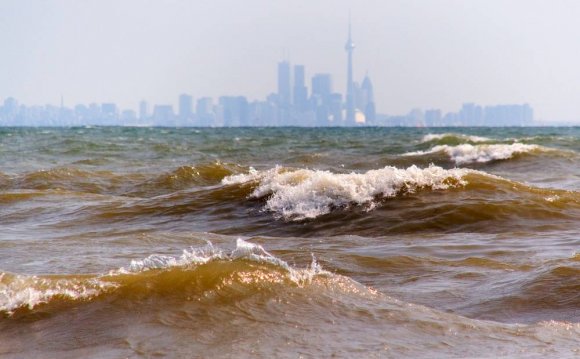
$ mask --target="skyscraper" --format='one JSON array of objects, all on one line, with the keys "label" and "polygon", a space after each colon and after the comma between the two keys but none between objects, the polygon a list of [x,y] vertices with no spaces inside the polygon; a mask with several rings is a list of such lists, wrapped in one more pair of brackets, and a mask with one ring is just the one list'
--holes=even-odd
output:
[{"label": "skyscraper", "polygon": [[364,79],[361,86],[361,90],[363,99],[363,103],[361,105],[360,110],[364,111],[365,119],[365,124],[369,125],[369,124],[373,125],[376,120],[376,112],[374,100],[374,92],[372,83],[367,73]]},{"label": "skyscraper", "polygon": [[355,118],[354,93],[353,72],[352,56],[355,46],[352,40],[351,35],[351,24],[349,18],[349,24],[348,39],[344,49],[347,51],[347,78],[346,101],[346,125],[351,126],[356,125]]},{"label": "skyscraper", "polygon": [[306,107],[308,93],[307,95],[307,89],[305,85],[305,69],[303,65],[294,65],[294,78],[293,99],[293,103],[294,107],[300,111],[305,111]]},{"label": "skyscraper", "polygon": [[101,110],[103,125],[115,125],[118,119],[118,109],[116,104],[112,103],[102,103],[101,106]]},{"label": "skyscraper", "polygon": [[153,115],[152,115],[154,122],[155,126],[176,126],[175,120],[175,116],[173,110],[173,106],[169,105],[155,105],[153,111]]},{"label": "skyscraper", "polygon": [[286,61],[278,62],[278,96],[280,107],[289,106],[291,101],[291,84],[290,63]]},{"label": "skyscraper", "polygon": [[[316,114],[316,121],[318,126],[328,126],[331,107],[332,81],[330,74],[315,74],[312,78],[312,96],[311,98],[312,106]],[[335,127],[336,126],[341,124],[334,123]]]},{"label": "skyscraper", "polygon": [[148,105],[147,101],[143,100],[139,102],[139,119],[141,120],[145,120],[149,117],[148,110]]},{"label": "skyscraper", "polygon": [[322,100],[326,102],[332,92],[332,79],[330,74],[315,74],[312,78],[312,96],[319,96]]},{"label": "skyscraper", "polygon": [[190,120],[193,116],[193,99],[191,95],[185,94],[181,94],[179,97],[178,115],[180,120],[182,121],[186,121]]},{"label": "skyscraper", "polygon": [[215,115],[214,110],[213,99],[208,97],[204,97],[197,100],[196,106],[197,124],[200,126],[214,126]]}]

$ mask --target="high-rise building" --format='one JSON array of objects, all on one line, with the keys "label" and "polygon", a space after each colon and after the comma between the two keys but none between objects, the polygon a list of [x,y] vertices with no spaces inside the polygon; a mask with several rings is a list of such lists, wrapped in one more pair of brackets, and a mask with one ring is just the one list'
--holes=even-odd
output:
[{"label": "high-rise building", "polygon": [[185,94],[181,94],[179,97],[178,112],[178,116],[181,121],[187,121],[192,119],[193,115],[193,99],[191,95]]},{"label": "high-rise building", "polygon": [[374,92],[372,83],[367,73],[364,79],[361,86],[362,103],[360,109],[364,112],[366,124],[375,124],[376,116],[376,112],[374,100]]},{"label": "high-rise building", "polygon": [[103,125],[112,125],[117,124],[118,118],[118,109],[116,104],[112,103],[105,103],[101,104],[101,112],[102,116],[101,120]]},{"label": "high-rise building", "polygon": [[442,114],[441,110],[437,109],[431,109],[426,111],[424,116],[425,120],[425,125],[428,127],[442,126]]},{"label": "high-rise building", "polygon": [[346,125],[351,126],[356,125],[355,118],[354,88],[353,77],[353,61],[352,57],[355,46],[352,40],[351,33],[351,24],[349,18],[349,24],[348,39],[346,44],[345,49],[347,53],[347,77],[346,100]]},{"label": "high-rise building", "polygon": [[139,119],[142,120],[146,120],[148,117],[148,105],[147,101],[143,100],[139,102]]},{"label": "high-rise building", "polygon": [[11,97],[9,97],[4,100],[3,111],[5,116],[10,117],[16,116],[18,109],[18,101]]},{"label": "high-rise building", "polygon": [[154,105],[153,116],[154,124],[160,126],[175,126],[175,116],[173,111],[173,107],[170,105]]},{"label": "high-rise building", "polygon": [[197,125],[202,126],[211,126],[215,125],[214,122],[215,117],[214,110],[213,99],[209,97],[204,97],[197,100],[196,105],[196,111]]},{"label": "high-rise building", "polygon": [[103,103],[101,106],[101,110],[103,115],[106,116],[117,116],[117,108],[116,104],[112,103]]},{"label": "high-rise building", "polygon": [[322,100],[326,102],[332,92],[332,78],[330,74],[315,74],[312,78],[312,96],[319,96]]},{"label": "high-rise building", "polygon": [[363,104],[362,108],[364,109],[364,108],[368,102],[374,102],[374,95],[373,86],[368,74],[367,74],[363,80],[361,87],[362,94],[363,98]]},{"label": "high-rise building", "polygon": [[506,105],[486,106],[484,109],[484,124],[487,126],[528,126],[532,124],[534,119],[533,109],[527,104],[521,105]]},{"label": "high-rise building", "polygon": [[459,121],[462,126],[479,126],[483,125],[484,117],[484,113],[482,107],[473,103],[464,103],[459,113]]},{"label": "high-rise building", "polygon": [[218,117],[218,121],[220,125],[227,127],[248,126],[248,114],[249,116],[248,107],[248,103],[246,98],[242,96],[223,96],[219,98],[218,108],[219,106]]},{"label": "high-rise building", "polygon": [[[312,78],[312,93],[311,100],[312,108],[315,112],[316,124],[319,126],[328,126],[331,114],[331,107],[332,81],[331,74],[315,74]],[[341,124],[334,123],[335,126]]]},{"label": "high-rise building", "polygon": [[307,88],[305,85],[305,69],[303,65],[294,65],[294,77],[293,100],[293,104],[296,109],[300,111],[305,111],[307,104],[307,95],[308,97]]},{"label": "high-rise building", "polygon": [[280,106],[289,106],[291,102],[291,80],[290,63],[286,61],[278,62],[278,100]]},{"label": "high-rise building", "polygon": [[343,101],[341,93],[333,93],[330,95],[329,108],[329,116],[328,121],[330,122],[326,125],[339,126],[343,124],[342,105]]},{"label": "high-rise building", "polygon": [[136,123],[137,115],[136,117],[136,112],[133,110],[123,110],[121,113],[121,120],[124,125],[133,125]]}]

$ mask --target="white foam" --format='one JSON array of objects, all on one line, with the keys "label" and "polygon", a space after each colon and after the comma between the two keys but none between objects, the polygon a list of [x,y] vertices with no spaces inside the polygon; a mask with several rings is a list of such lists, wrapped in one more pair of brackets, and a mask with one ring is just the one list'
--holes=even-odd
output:
[{"label": "white foam", "polygon": [[240,259],[255,261],[255,262],[268,263],[282,268],[287,271],[289,275],[289,279],[298,284],[305,284],[311,282],[315,275],[319,275],[324,274],[329,275],[330,273],[323,270],[314,257],[312,259],[311,265],[305,269],[294,269],[286,262],[274,256],[268,252],[260,245],[248,242],[238,237],[236,244],[236,249],[230,254],[229,258],[233,260]]},{"label": "white foam", "polygon": [[314,275],[327,273],[319,266],[314,257],[310,267],[303,269],[294,269],[284,261],[267,252],[262,246],[238,238],[236,242],[236,248],[229,254],[214,246],[208,241],[205,247],[199,248],[192,247],[188,250],[184,250],[181,256],[177,257],[158,255],[152,255],[142,260],[133,260],[128,268],[123,267],[118,270],[110,272],[109,275],[113,275],[135,273],[157,269],[169,269],[173,267],[185,267],[201,265],[216,260],[247,260],[262,263],[267,263],[281,268],[289,273],[289,278],[293,281],[300,284],[311,281]]},{"label": "white foam", "polygon": [[411,192],[424,188],[429,188],[433,190],[442,190],[467,184],[462,178],[469,170],[461,169],[446,170],[440,167],[433,166],[423,169],[413,166],[403,169],[388,166],[381,169],[369,171],[365,173],[335,174],[328,171],[311,170],[303,169],[290,171],[279,167],[263,172],[253,171],[246,175],[240,175],[227,177],[223,180],[224,184],[244,183],[250,181],[259,181],[258,185],[251,196],[258,198],[270,195],[264,208],[285,219],[298,220],[317,217],[330,212],[333,207],[345,207],[353,204],[374,206],[376,197],[386,198],[395,196],[402,191]]},{"label": "white foam", "polygon": [[405,156],[414,156],[440,152],[445,152],[456,164],[483,163],[498,160],[504,160],[512,158],[515,154],[527,153],[541,149],[541,146],[518,143],[512,144],[486,144],[478,145],[464,144],[456,146],[442,145],[438,145],[427,151],[421,151],[406,153]]},{"label": "white foam", "polygon": [[552,203],[559,200],[560,198],[560,196],[556,195],[552,195],[554,196],[549,196],[544,198],[545,201]]},{"label": "white foam", "polygon": [[61,278],[61,279],[42,278],[35,276],[11,275],[4,273],[0,273],[0,312],[6,312],[10,313],[18,308],[27,307],[31,309],[39,304],[48,302],[55,297],[67,298],[72,300],[87,299],[98,295],[105,291],[116,287],[116,284],[109,282],[101,281],[96,278],[86,280]]},{"label": "white foam", "polygon": [[310,266],[303,269],[295,269],[286,262],[267,252],[262,246],[248,242],[238,237],[236,243],[236,248],[229,254],[213,246],[211,242],[201,248],[192,248],[183,251],[182,255],[177,257],[158,255],[153,255],[141,260],[134,260],[127,268],[123,267],[103,275],[90,278],[77,277],[65,278],[57,278],[19,275],[0,273],[0,312],[13,313],[15,309],[27,307],[31,309],[42,303],[47,303],[54,298],[58,297],[73,300],[89,299],[96,296],[119,287],[122,283],[114,280],[115,276],[124,275],[132,275],[151,270],[165,270],[177,267],[187,268],[204,264],[213,261],[223,260],[228,261],[245,260],[273,265],[285,271],[289,280],[299,285],[310,284],[316,275],[332,275],[331,273],[323,270],[314,257]]},{"label": "white foam", "polygon": [[110,272],[110,275],[142,272],[144,271],[156,269],[165,269],[173,267],[179,267],[191,265],[200,265],[216,259],[222,259],[226,257],[224,253],[219,248],[215,248],[211,242],[207,242],[206,246],[201,248],[196,248],[192,247],[188,250],[183,250],[181,256],[177,257],[168,256],[155,254],[141,260],[132,260],[128,267],[123,267],[118,270]]},{"label": "white foam", "polygon": [[[227,185],[238,184],[253,181],[259,179],[263,174],[250,166],[248,174],[241,174],[228,176],[222,179],[222,184]],[[276,171],[280,171],[282,167],[276,166],[274,170]]]},{"label": "white foam", "polygon": [[452,138],[454,137],[463,140],[475,143],[482,142],[488,142],[493,140],[489,138],[477,136],[461,134],[451,133],[445,133],[441,134],[428,134],[423,137],[421,141],[422,143],[429,142],[437,140],[441,140],[445,138]]}]

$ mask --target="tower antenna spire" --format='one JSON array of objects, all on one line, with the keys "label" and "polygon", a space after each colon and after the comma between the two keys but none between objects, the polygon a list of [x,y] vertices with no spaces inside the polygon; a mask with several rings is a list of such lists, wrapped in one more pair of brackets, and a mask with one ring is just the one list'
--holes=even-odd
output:
[{"label": "tower antenna spire", "polygon": [[350,42],[351,39],[351,12],[349,8],[348,19],[348,38]]},{"label": "tower antenna spire", "polygon": [[353,76],[353,61],[352,57],[355,46],[352,40],[351,31],[351,16],[349,10],[348,35],[348,39],[346,44],[345,49],[347,53],[347,80],[346,103],[346,126],[352,126],[356,124],[355,119],[354,89]]}]

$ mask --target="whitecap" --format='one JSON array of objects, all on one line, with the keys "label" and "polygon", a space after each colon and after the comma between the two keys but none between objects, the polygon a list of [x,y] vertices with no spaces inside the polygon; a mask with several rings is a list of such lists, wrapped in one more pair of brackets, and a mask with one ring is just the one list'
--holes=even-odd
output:
[{"label": "whitecap", "polygon": [[405,153],[404,156],[417,156],[434,153],[443,152],[447,154],[450,158],[453,161],[458,165],[473,163],[484,163],[497,160],[504,160],[512,158],[516,154],[528,153],[542,149],[542,146],[528,144],[516,143],[511,144],[486,144],[478,145],[464,144],[455,146],[443,145],[438,145],[427,151],[420,151]]},{"label": "whitecap", "polygon": [[129,266],[118,269],[109,273],[110,276],[125,274],[138,273],[151,270],[162,270],[177,267],[187,268],[187,267],[203,265],[212,261],[223,260],[229,261],[240,260],[246,260],[254,262],[271,264],[288,272],[290,280],[299,284],[303,284],[312,280],[316,274],[330,274],[323,270],[314,257],[310,266],[305,269],[298,269],[292,268],[289,264],[273,255],[267,251],[261,246],[238,238],[236,241],[236,248],[229,253],[225,252],[208,241],[205,247],[197,248],[192,247],[184,250],[180,256],[176,257],[155,254],[141,260],[132,260]]},{"label": "whitecap", "polygon": [[298,220],[317,217],[329,213],[334,207],[345,207],[352,204],[359,205],[368,205],[371,209],[375,204],[375,198],[380,197],[384,198],[393,197],[402,192],[411,193],[419,189],[428,188],[432,190],[442,190],[454,187],[463,186],[467,183],[463,178],[469,171],[464,169],[456,169],[446,170],[440,167],[432,166],[422,169],[414,165],[406,169],[400,169],[389,166],[364,173],[336,174],[328,171],[302,169],[296,170],[286,170],[280,167],[261,172],[255,170],[245,175],[239,175],[227,177],[221,182],[225,184],[244,183],[250,181],[257,181],[258,185],[250,196],[257,198],[269,196],[264,209],[272,212],[285,219]]},{"label": "whitecap", "polygon": [[39,304],[46,303],[57,297],[73,300],[87,299],[98,295],[105,291],[117,287],[115,283],[99,280],[98,278],[84,279],[60,278],[46,278],[34,276],[18,275],[14,275],[6,273],[0,273],[0,312],[4,312],[11,313],[18,308],[27,307],[31,309]]},{"label": "whitecap", "polygon": [[434,141],[441,140],[445,138],[456,138],[467,141],[475,143],[482,142],[487,142],[492,141],[492,139],[485,137],[470,135],[451,133],[445,133],[441,134],[428,134],[424,136],[421,141],[423,143]]},{"label": "whitecap", "polygon": [[39,276],[20,275],[0,272],[0,312],[12,313],[19,308],[27,308],[32,309],[40,304],[47,303],[56,298],[61,298],[71,300],[86,300],[119,288],[124,281],[116,279],[120,276],[131,276],[153,270],[170,270],[174,268],[190,269],[214,261],[235,261],[242,260],[272,265],[286,273],[288,280],[300,286],[310,284],[316,276],[334,276],[321,268],[314,257],[309,267],[301,269],[292,267],[288,263],[266,251],[262,246],[238,238],[236,242],[236,248],[229,253],[219,248],[214,247],[212,243],[208,241],[204,247],[187,249],[179,256],[152,255],[140,260],[133,260],[128,267],[121,267],[106,274],[90,276],[43,277]]}]

